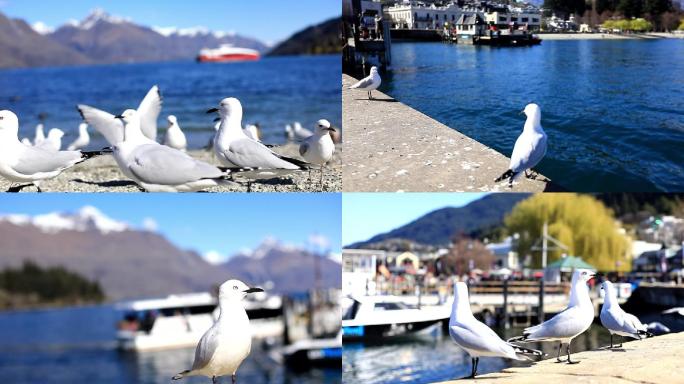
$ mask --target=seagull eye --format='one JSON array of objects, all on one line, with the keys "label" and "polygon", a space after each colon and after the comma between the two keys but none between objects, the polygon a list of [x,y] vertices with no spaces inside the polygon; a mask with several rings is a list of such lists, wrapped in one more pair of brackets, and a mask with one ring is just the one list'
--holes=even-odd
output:
[{"label": "seagull eye", "polygon": [[235,290],[238,290],[239,289],[238,286],[233,286],[234,291]]}]

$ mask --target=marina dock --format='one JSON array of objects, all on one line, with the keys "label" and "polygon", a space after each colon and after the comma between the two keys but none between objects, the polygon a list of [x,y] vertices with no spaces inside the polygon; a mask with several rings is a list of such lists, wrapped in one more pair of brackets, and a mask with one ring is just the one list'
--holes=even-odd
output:
[{"label": "marina dock", "polygon": [[489,383],[520,383],[539,384],[552,382],[557,384],[570,383],[574,384],[585,383],[668,383],[681,382],[684,375],[684,367],[681,363],[681,358],[684,354],[684,333],[675,333],[647,339],[627,342],[623,343],[623,347],[610,350],[604,348],[596,350],[577,353],[572,354],[572,359],[582,363],[573,365],[556,363],[553,357],[526,367],[507,368],[499,372],[477,376],[475,380],[467,379],[444,382],[441,384],[472,383],[484,384]]},{"label": "marina dock", "polygon": [[521,176],[511,190],[506,182],[494,183],[495,179],[508,169],[510,159],[502,154],[378,91],[372,91],[376,100],[367,100],[366,92],[347,89],[357,80],[344,74],[342,78],[343,123],[345,130],[345,155],[343,159],[343,191],[370,192],[380,191],[415,192],[537,192],[555,189],[545,176],[539,174],[535,181]]}]

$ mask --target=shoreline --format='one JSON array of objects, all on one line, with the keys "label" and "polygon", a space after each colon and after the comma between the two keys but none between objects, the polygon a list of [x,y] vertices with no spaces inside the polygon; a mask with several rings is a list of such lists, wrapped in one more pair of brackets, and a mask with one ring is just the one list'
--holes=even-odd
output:
[{"label": "shoreline", "polygon": [[[45,192],[141,192],[136,184],[121,173],[112,155],[104,155],[99,157],[87,160],[65,171],[57,177],[41,182],[41,189]],[[251,183],[251,192],[339,192],[342,188],[341,154],[342,144],[337,144],[333,159],[327,166],[324,173],[322,189],[318,182],[320,175],[316,166],[312,171],[311,175],[313,182],[308,183],[309,171],[295,171],[271,179],[255,180]],[[235,185],[214,187],[203,190],[207,192],[247,192],[247,184],[237,175]],[[212,152],[200,149],[188,150],[189,156],[218,166],[219,162],[215,158]],[[298,153],[298,144],[289,143],[285,145],[274,148],[275,152],[294,158],[301,159]],[[5,192],[10,186],[10,182],[0,176],[0,191]],[[27,187],[20,192],[36,192],[35,187]]]},{"label": "shoreline", "polygon": [[668,38],[677,39],[684,39],[684,34],[679,34],[659,32],[655,33],[623,34],[601,33],[535,33],[542,41],[547,40],[635,40],[658,39]]}]

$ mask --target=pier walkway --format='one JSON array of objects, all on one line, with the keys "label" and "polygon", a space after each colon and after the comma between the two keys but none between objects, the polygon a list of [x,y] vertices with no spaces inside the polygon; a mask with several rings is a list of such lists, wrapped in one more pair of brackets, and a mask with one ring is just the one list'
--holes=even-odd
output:
[{"label": "pier walkway", "polygon": [[573,359],[581,364],[556,364],[555,357],[536,363],[529,367],[507,368],[500,372],[477,376],[475,380],[470,379],[449,381],[441,384],[479,383],[477,384],[496,383],[562,384],[567,383],[571,384],[592,383],[600,384],[617,383],[684,383],[684,365],[680,363],[684,352],[684,332],[622,343],[623,347],[612,350],[602,349],[571,354]]},{"label": "pier walkway", "polygon": [[357,80],[342,74],[343,88],[342,92],[345,153],[343,160],[343,192],[484,192],[488,191],[537,192],[555,189],[545,176],[539,175],[535,181],[521,177],[511,190],[506,182],[494,183],[495,179],[508,169],[510,159],[498,152],[377,91],[372,91],[376,100],[367,100],[367,92],[346,89]]}]

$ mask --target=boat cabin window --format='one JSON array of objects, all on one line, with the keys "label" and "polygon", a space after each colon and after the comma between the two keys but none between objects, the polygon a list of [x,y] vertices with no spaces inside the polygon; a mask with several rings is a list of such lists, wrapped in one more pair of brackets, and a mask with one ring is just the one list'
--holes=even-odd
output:
[{"label": "boat cabin window", "polygon": [[170,316],[185,315],[208,314],[212,313],[216,307],[215,305],[205,305],[201,306],[181,307],[164,308],[160,310],[161,315],[166,317]]},{"label": "boat cabin window", "polygon": [[343,317],[343,320],[350,320],[354,319],[359,309],[360,305],[361,304],[357,301],[355,299],[353,303],[345,313]]},{"label": "boat cabin window", "polygon": [[374,307],[374,311],[383,311],[398,310],[405,309],[407,308],[400,303],[387,302],[385,303],[375,303]]}]

